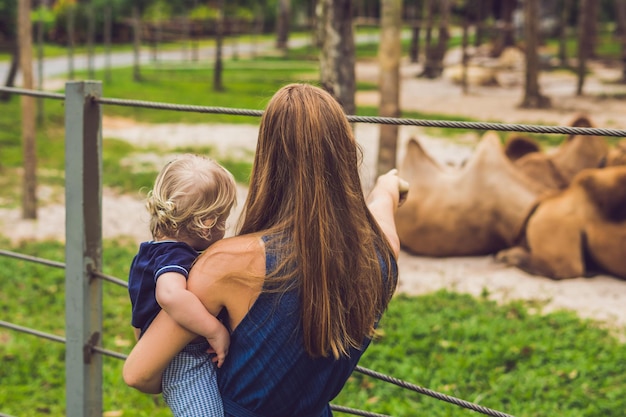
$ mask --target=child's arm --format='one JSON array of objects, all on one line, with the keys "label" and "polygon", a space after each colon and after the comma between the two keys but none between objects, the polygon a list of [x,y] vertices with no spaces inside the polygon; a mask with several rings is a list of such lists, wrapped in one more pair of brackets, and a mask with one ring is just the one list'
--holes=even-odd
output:
[{"label": "child's arm", "polygon": [[205,337],[217,355],[215,360],[220,368],[228,352],[230,340],[229,332],[218,319],[209,313],[199,299],[186,288],[186,280],[183,275],[173,272],[166,272],[158,277],[156,285],[156,298],[161,307],[177,322],[188,330]]}]

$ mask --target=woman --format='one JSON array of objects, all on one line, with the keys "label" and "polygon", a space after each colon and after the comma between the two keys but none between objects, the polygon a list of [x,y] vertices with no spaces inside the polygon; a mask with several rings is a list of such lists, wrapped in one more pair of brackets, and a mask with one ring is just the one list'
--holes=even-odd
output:
[{"label": "woman", "polygon": [[[187,285],[213,315],[221,313],[231,332],[230,351],[218,373],[218,382],[226,416],[330,416],[331,412],[328,403],[339,393],[367,346],[377,323],[393,294],[397,281],[396,260],[400,247],[393,216],[399,203],[401,181],[394,171],[379,177],[367,200],[363,196],[358,170],[361,154],[343,109],[330,94],[319,88],[304,84],[292,84],[281,88],[270,101],[262,118],[248,195],[238,236],[218,241],[203,253],[191,270]],[[179,326],[162,311],[129,355],[124,367],[124,378],[127,384],[145,392],[158,393],[161,388],[161,373],[173,356],[196,336]]]}]

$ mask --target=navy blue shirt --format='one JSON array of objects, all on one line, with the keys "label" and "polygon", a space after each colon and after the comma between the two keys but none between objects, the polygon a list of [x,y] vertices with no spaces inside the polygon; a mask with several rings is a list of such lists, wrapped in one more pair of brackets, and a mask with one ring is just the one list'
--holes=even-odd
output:
[{"label": "navy blue shirt", "polygon": [[141,243],[139,250],[131,264],[129,275],[128,289],[132,306],[132,316],[131,323],[133,327],[141,329],[141,334],[144,333],[161,309],[156,299],[155,291],[157,278],[167,272],[176,272],[187,278],[191,267],[199,253],[186,243],[173,241],[162,241],[158,242],[150,241]]},{"label": "navy blue shirt", "polygon": [[[225,417],[327,417],[332,415],[329,402],[340,392],[371,340],[366,339],[360,349],[350,349],[349,356],[336,360],[332,357],[311,358],[305,351],[301,327],[301,304],[297,289],[283,293],[262,292],[247,314],[232,333],[229,352],[222,367],[217,370],[218,383],[224,404]],[[280,264],[271,240],[266,239],[266,271],[269,275]],[[394,259],[389,266],[379,257],[384,273],[392,267],[392,280],[397,281],[397,266]]]}]

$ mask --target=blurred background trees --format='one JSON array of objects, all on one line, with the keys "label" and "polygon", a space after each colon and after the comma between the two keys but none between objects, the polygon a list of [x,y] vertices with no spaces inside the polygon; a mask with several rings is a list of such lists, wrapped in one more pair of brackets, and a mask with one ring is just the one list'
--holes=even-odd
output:
[{"label": "blurred background trees", "polygon": [[[420,65],[419,76],[429,79],[441,78],[450,63],[449,56],[462,57],[454,61],[463,67],[463,93],[467,93],[468,67],[483,65],[486,58],[494,59],[513,51],[523,60],[524,94],[520,101],[520,106],[542,108],[550,105],[550,98],[541,94],[539,80],[541,72],[558,69],[572,72],[576,77],[576,94],[582,95],[590,65],[600,62],[622,69],[621,82],[626,82],[626,0],[286,0],[74,0],[29,0],[31,37],[29,55],[36,51],[38,89],[43,87],[44,45],[63,50],[67,57],[67,79],[73,79],[76,50],[87,57],[87,77],[93,78],[96,54],[105,55],[105,80],[110,82],[111,53],[115,49],[133,51],[133,80],[141,82],[142,51],[149,51],[151,61],[157,65],[165,49],[180,48],[180,60],[198,61],[200,45],[213,47],[213,90],[221,91],[229,81],[222,79],[222,49],[228,44],[231,57],[235,59],[242,53],[254,58],[261,49],[273,49],[279,57],[287,57],[297,34],[298,46],[308,39],[312,58],[319,61],[319,84],[332,93],[350,115],[356,111],[355,44],[363,41],[377,44],[380,69],[384,73],[379,86],[381,96],[380,115],[399,115],[396,102],[401,87],[397,72],[403,60]],[[14,86],[19,75],[20,49],[18,42],[18,0],[0,0],[0,54],[8,55],[10,62],[4,75],[4,86]],[[390,132],[380,136],[383,147],[393,155],[393,127],[384,127]],[[0,100],[7,100],[10,94],[0,92]],[[260,37],[273,40],[259,44]]]}]

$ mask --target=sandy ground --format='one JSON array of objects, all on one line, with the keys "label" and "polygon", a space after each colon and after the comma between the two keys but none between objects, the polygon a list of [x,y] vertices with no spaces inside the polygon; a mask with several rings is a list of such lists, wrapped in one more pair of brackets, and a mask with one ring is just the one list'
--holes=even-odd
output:
[{"label": "sandy ground", "polygon": [[[609,276],[579,278],[557,282],[543,277],[532,276],[494,262],[493,257],[434,258],[416,257],[403,252],[399,258],[400,274],[399,290],[412,294],[423,294],[443,288],[474,294],[488,293],[492,299],[503,301],[516,299],[539,300],[543,306],[542,311],[565,309],[575,310],[581,317],[597,319],[626,334],[626,282]],[[480,120],[519,123],[563,124],[575,111],[587,112],[599,127],[626,128],[626,105],[619,100],[598,98],[603,92],[620,93],[623,87],[606,83],[619,75],[618,69],[598,69],[586,85],[586,90],[593,91],[589,96],[578,98],[574,96],[575,78],[561,74],[546,74],[541,77],[542,92],[552,98],[554,107],[549,110],[522,110],[516,107],[523,97],[521,71],[513,69],[499,75],[502,86],[471,86],[468,94],[463,94],[461,88],[447,77],[437,80],[425,80],[416,77],[420,65],[407,65],[402,66],[401,105],[404,109],[472,117]],[[183,145],[211,145],[222,155],[248,157],[253,153],[258,129],[256,125],[200,125],[188,126],[180,124],[143,125],[127,120],[105,117],[103,136],[127,140],[137,145],[158,145],[165,148]],[[148,238],[147,219],[140,195],[117,195],[106,189],[103,200],[103,233],[105,238],[128,236],[138,242]],[[18,210],[0,210],[0,224],[15,240],[52,238],[63,239],[65,224],[64,207],[57,202],[41,207],[37,221],[23,221]],[[464,140],[452,142],[426,136],[419,127],[401,127],[398,157],[402,157],[405,143],[411,137],[419,137],[428,151],[439,161],[455,164],[469,157],[478,138],[470,131]],[[363,174],[365,188],[372,183],[378,138],[378,127],[374,125],[357,125],[356,134],[365,151]],[[364,63],[357,66],[357,77],[362,80],[377,81],[377,65]],[[375,91],[357,94],[357,103],[378,104],[378,97]],[[146,159],[160,166],[165,159],[147,155]],[[240,207],[245,198],[246,189],[242,187],[239,195]],[[40,192],[44,197],[52,191],[41,188]]]}]

